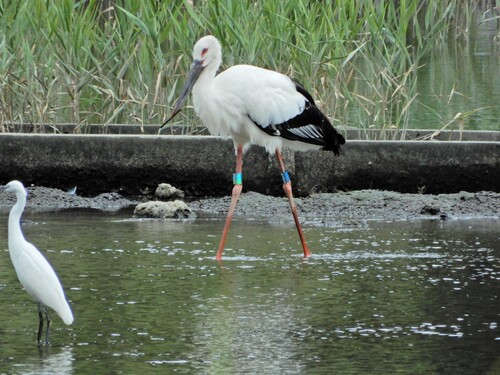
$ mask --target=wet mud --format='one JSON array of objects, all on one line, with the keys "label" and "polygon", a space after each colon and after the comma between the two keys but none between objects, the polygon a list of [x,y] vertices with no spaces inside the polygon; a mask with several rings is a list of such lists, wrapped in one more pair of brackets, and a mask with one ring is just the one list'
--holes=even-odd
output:
[{"label": "wet mud", "polygon": [[[431,218],[444,220],[449,219],[495,217],[500,217],[500,193],[489,192],[441,194],[437,195],[423,194],[405,194],[388,191],[370,190],[358,190],[347,192],[313,194],[310,196],[296,199],[301,220],[314,224],[354,223],[365,220],[409,220]],[[78,196],[78,190],[75,195],[62,190],[43,187],[28,187],[28,195],[27,208],[49,210],[76,208],[89,208],[107,211],[133,207],[139,203],[141,199],[125,197],[117,193],[104,193],[91,198]],[[248,191],[240,197],[235,214],[281,221],[292,220],[288,200],[284,197],[276,197]],[[227,196],[220,198],[209,198],[187,201],[190,208],[195,212],[226,215],[231,198]],[[10,208],[15,202],[15,197],[0,190],[0,208],[4,210]]]}]

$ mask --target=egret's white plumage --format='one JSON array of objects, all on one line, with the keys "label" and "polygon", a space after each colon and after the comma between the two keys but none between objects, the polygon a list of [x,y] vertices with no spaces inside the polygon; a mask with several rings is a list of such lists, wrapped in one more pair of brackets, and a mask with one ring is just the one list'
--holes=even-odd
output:
[{"label": "egret's white plumage", "polygon": [[[282,172],[287,175],[281,155],[281,148],[285,146],[301,151],[316,149],[330,150],[339,155],[341,145],[345,143],[345,138],[335,130],[325,115],[317,108],[311,95],[299,84],[281,73],[249,65],[235,65],[216,75],[222,61],[221,45],[215,37],[209,35],[202,38],[195,44],[193,51],[193,63],[182,92],[174,107],[172,114],[164,125],[177,114],[191,90],[193,91],[193,102],[195,111],[211,133],[232,138],[237,156],[237,174],[241,175],[242,156],[251,144],[262,146],[270,153],[276,153]],[[309,255],[298,219],[288,177],[284,178],[284,188],[289,200],[302,243],[305,257]],[[235,183],[232,202],[217,257],[220,257],[234,207],[241,191],[241,183]]]},{"label": "egret's white plumage", "polygon": [[[20,224],[20,219],[26,203],[27,193],[22,183],[18,181],[11,181],[4,187],[5,191],[15,193],[17,200],[16,204],[12,208],[10,212],[8,224],[8,244],[10,256],[20,282],[26,291],[39,305],[39,313],[41,321],[39,328],[38,339],[40,342],[41,332],[43,322],[42,311],[48,317],[46,307],[53,309],[67,326],[73,322],[73,315],[66,298],[58,277],[49,263],[43,255],[39,252],[35,246],[25,240]],[[50,332],[50,320],[48,320],[46,342],[48,343],[48,336]]]}]

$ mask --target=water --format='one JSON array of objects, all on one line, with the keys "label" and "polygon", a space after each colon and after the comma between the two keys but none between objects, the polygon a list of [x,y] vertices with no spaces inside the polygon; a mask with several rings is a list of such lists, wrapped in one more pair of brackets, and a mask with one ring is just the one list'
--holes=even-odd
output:
[{"label": "water", "polygon": [[[409,126],[413,128],[438,128],[450,122],[459,112],[465,116],[464,124],[465,130],[500,130],[498,119],[500,115],[500,110],[498,104],[500,100],[500,26],[497,15],[492,12],[492,8],[479,3],[477,11],[470,16],[474,18],[471,23],[469,32],[457,38],[450,37],[441,43],[431,52],[429,56],[421,61],[417,76],[417,89],[418,95],[416,107],[412,112]],[[457,124],[453,124],[452,129],[458,129]]]},{"label": "water", "polygon": [[[401,128],[406,127],[410,129],[440,129],[446,126],[446,130],[459,130],[461,124],[465,130],[484,130],[499,131],[500,104],[500,24],[497,11],[493,11],[491,6],[485,6],[484,2],[475,2],[477,6],[476,11],[470,14],[470,28],[466,33],[462,33],[463,29],[452,27],[447,38],[437,41],[435,46],[429,52],[412,62],[418,66],[415,76],[396,73],[398,64],[394,65],[394,74],[399,77],[393,82],[394,88],[388,88],[385,83],[379,86],[372,80],[364,78],[376,76],[373,69],[381,69],[378,75],[383,76],[392,69],[379,63],[370,62],[364,57],[356,60],[356,69],[349,87],[352,94],[366,99],[367,104],[371,101],[391,102],[393,123],[386,123],[382,125],[387,128],[394,126]],[[337,118],[337,124],[367,128],[378,123],[380,106],[368,104],[357,105],[350,103],[350,113],[345,120]],[[389,97],[383,99],[381,94],[387,89]],[[412,103],[406,113],[406,106]],[[409,100],[415,96],[414,101]]]},{"label": "water", "polygon": [[494,374],[500,371],[500,230],[498,219],[370,223],[356,226],[306,227],[305,232],[313,257],[303,261],[294,226],[274,225],[259,219],[236,218],[229,235],[223,265],[213,260],[223,224],[221,218],[201,217],[193,221],[132,220],[130,211],[107,213],[85,210],[51,212],[26,212],[24,230],[27,238],[44,251],[58,273],[74,311],[75,323],[67,327],[55,315],[51,347],[38,349],[36,344],[37,316],[36,307],[19,285],[10,261],[6,241],[6,212],[0,216],[0,296],[0,374],[63,374],[82,373],[105,374],[171,373],[194,374],[248,373],[427,374]]}]

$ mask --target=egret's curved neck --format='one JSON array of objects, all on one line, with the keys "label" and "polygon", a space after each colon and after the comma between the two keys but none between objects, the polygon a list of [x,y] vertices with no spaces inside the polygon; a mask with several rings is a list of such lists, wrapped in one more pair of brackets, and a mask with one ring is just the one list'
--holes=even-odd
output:
[{"label": "egret's curved neck", "polygon": [[17,201],[15,205],[12,208],[10,212],[8,226],[8,232],[9,248],[13,248],[9,245],[14,241],[25,239],[21,230],[20,221],[22,213],[25,207],[26,201],[26,196],[22,193],[16,193]]}]

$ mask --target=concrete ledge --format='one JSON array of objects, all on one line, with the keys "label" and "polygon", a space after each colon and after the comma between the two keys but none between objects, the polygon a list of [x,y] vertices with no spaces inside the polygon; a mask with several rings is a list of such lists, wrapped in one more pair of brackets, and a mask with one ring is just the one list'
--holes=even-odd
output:
[{"label": "concrete ledge", "polygon": [[[232,142],[209,136],[99,135],[0,133],[0,184],[17,178],[27,185],[31,184],[64,189],[77,186],[81,195],[94,195],[107,191],[117,191],[124,194],[137,194],[146,187],[154,188],[158,183],[167,182],[184,190],[190,196],[220,196],[230,194],[235,160]],[[339,158],[327,152],[288,153],[284,155],[293,179],[294,187],[299,195],[305,195],[312,191],[328,191],[372,188],[402,192],[451,193],[462,191],[500,191],[500,142],[400,141],[347,141]],[[281,178],[275,162],[262,148],[254,147],[244,156],[244,189],[269,194],[281,194]]]},{"label": "concrete ledge", "polygon": [[[348,140],[424,140],[429,139],[445,141],[473,141],[500,142],[500,132],[496,131],[469,131],[447,130],[439,131],[436,135],[434,130],[422,129],[388,129],[384,130],[370,129],[348,129],[341,132]],[[111,124],[107,125],[95,124],[88,124],[79,126],[75,124],[15,124],[6,124],[1,128],[5,132],[21,133],[78,134],[155,135],[158,133],[159,125],[145,125],[141,126],[128,124]],[[162,135],[183,135],[186,131],[187,127],[184,125],[173,125],[166,128],[162,131]],[[210,135],[205,127],[201,126],[196,126],[188,129],[194,135],[202,135],[206,136]]]},{"label": "concrete ledge", "polygon": [[295,166],[298,179],[298,189],[301,194],[314,190],[315,184],[320,191],[330,191],[334,187],[344,190],[375,189],[390,190],[405,193],[454,193],[462,191],[475,192],[485,190],[498,192],[500,188],[500,142],[449,142],[435,141],[431,142],[411,141],[352,141],[344,146],[342,156],[337,160],[323,153],[295,153]]}]

